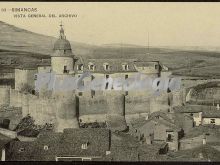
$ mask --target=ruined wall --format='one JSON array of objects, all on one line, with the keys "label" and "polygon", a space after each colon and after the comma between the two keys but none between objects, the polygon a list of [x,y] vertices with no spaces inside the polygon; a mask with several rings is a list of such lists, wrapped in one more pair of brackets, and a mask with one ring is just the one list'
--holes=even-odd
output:
[{"label": "ruined wall", "polygon": [[10,88],[6,87],[0,87],[0,105],[9,105],[10,103]]}]

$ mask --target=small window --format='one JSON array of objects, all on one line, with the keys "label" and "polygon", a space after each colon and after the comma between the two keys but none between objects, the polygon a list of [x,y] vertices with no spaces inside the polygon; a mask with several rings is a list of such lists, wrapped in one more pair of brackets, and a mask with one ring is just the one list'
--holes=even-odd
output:
[{"label": "small window", "polygon": [[168,134],[167,139],[168,142],[172,142],[173,140],[172,135],[170,134]]},{"label": "small window", "polygon": [[94,70],[94,65],[90,65],[90,70]]},{"label": "small window", "polygon": [[123,71],[124,70],[129,70],[129,68],[128,64],[122,64]]},{"label": "small window", "polygon": [[127,63],[125,66],[125,70],[128,70],[129,69]]},{"label": "small window", "polygon": [[64,66],[63,74],[64,73],[69,73],[69,70],[67,70],[67,66]]},{"label": "small window", "polygon": [[155,66],[155,69],[159,69],[159,65],[157,63]]},{"label": "small window", "polygon": [[88,148],[88,144],[89,144],[87,141],[85,144],[84,142],[81,146],[81,149],[87,149]]},{"label": "small window", "polygon": [[48,150],[50,148],[46,145],[44,145],[44,150]]},{"label": "small window", "polygon": [[19,152],[24,152],[26,150],[23,148],[19,148]]},{"label": "small window", "polygon": [[84,65],[80,64],[78,65],[77,66],[77,70],[82,71],[83,70],[83,66]]},{"label": "small window", "polygon": [[128,77],[128,75],[125,75],[125,79],[129,78]]},{"label": "small window", "polygon": [[109,75],[106,75],[106,79],[110,78],[109,77]]},{"label": "small window", "polygon": [[37,80],[37,75],[34,75],[34,80]]}]

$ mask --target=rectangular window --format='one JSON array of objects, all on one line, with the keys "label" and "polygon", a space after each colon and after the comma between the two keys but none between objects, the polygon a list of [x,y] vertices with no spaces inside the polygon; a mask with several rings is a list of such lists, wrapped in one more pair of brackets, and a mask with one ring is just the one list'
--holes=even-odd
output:
[{"label": "rectangular window", "polygon": [[34,80],[37,80],[37,75],[34,75]]},{"label": "rectangular window", "polygon": [[172,142],[173,140],[172,135],[170,134],[167,135],[167,140],[168,142]]},{"label": "rectangular window", "polygon": [[159,69],[159,65],[156,64],[155,67],[155,69]]},{"label": "rectangular window", "polygon": [[64,66],[63,74],[64,73],[68,73],[70,71],[67,70],[67,66]]}]

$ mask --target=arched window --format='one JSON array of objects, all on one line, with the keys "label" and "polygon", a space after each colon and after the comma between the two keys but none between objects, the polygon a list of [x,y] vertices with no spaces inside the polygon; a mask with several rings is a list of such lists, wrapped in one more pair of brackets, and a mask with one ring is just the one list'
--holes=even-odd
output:
[{"label": "arched window", "polygon": [[82,71],[83,69],[83,64],[78,64],[77,66],[77,70]]},{"label": "arched window", "polygon": [[95,69],[95,65],[94,64],[90,62],[88,65],[89,69],[90,70],[94,71]]},{"label": "arched window", "polygon": [[129,70],[129,67],[127,63],[123,63],[122,66],[123,70]]}]

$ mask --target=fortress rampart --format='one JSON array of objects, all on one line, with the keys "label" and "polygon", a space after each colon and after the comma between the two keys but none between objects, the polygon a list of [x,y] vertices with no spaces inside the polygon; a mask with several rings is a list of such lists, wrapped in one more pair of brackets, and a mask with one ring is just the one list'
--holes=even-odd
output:
[{"label": "fortress rampart", "polygon": [[54,94],[53,97],[47,97],[37,96],[29,94],[25,94],[21,93],[16,90],[7,88],[0,88],[0,96],[4,102],[2,100],[1,105],[6,103],[11,106],[18,107],[22,107],[22,115],[23,117],[29,114],[34,118],[36,124],[42,125],[46,123],[52,123],[55,127],[55,131],[59,132],[66,128],[75,128],[79,127],[79,122],[83,123],[102,122],[106,122],[108,116],[118,116],[122,120],[126,119],[127,123],[131,118],[137,118],[141,116],[146,116],[150,113],[157,111],[163,110],[165,111],[169,109],[172,104],[182,104],[184,101],[184,90],[168,93],[164,92],[157,96],[153,96],[143,91],[129,91],[127,96],[123,91],[97,91],[93,96],[91,92],[84,92],[82,96],[80,96],[74,93],[62,94]]}]

